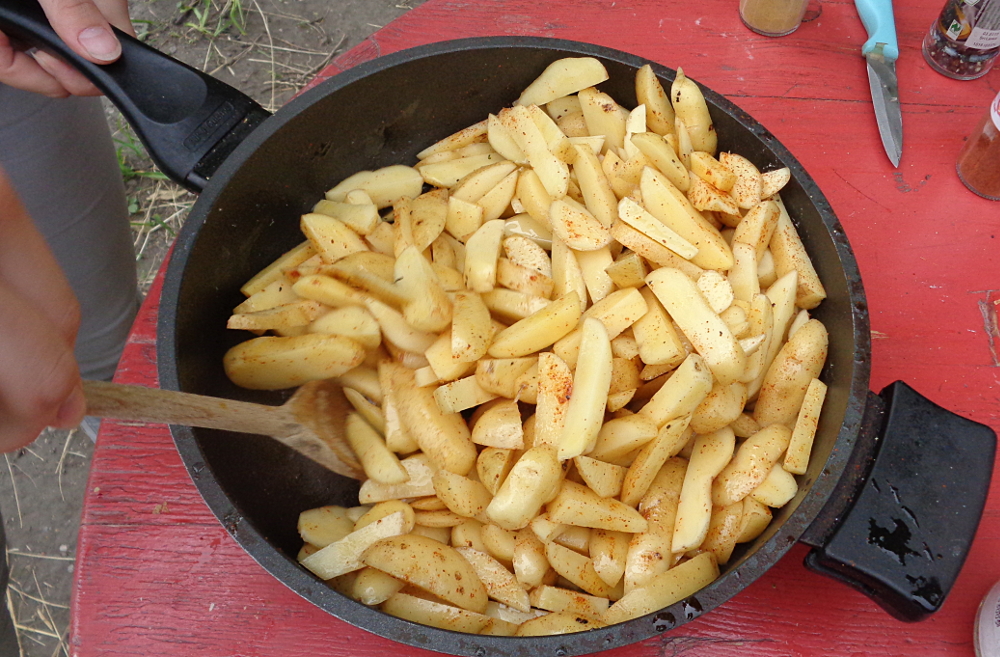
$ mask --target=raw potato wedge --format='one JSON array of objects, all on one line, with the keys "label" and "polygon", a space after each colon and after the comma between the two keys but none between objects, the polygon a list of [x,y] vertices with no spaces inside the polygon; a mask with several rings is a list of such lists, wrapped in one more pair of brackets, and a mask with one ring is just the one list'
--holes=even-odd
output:
[{"label": "raw potato wedge", "polygon": [[398,364],[389,364],[393,395],[397,401],[397,409],[405,426],[424,452],[439,466],[457,474],[466,475],[473,467],[478,454],[471,440],[471,433],[460,415],[442,411],[431,390],[417,386],[411,370]]},{"label": "raw potato wedge", "polygon": [[438,332],[444,330],[452,321],[452,303],[441,286],[434,269],[416,246],[408,246],[396,258],[394,268],[394,283],[408,300],[403,309],[403,316],[407,323],[416,330],[428,332]]},{"label": "raw potato wedge", "polygon": [[705,361],[718,381],[725,385],[739,380],[746,368],[746,355],[726,324],[712,309],[691,279],[678,269],[660,268],[647,275],[647,283],[667,311]]},{"label": "raw potato wedge", "polygon": [[[519,584],[527,590],[540,586],[550,571],[550,567],[545,552],[544,545],[531,528],[527,527],[517,531],[512,559],[512,564],[515,577]],[[539,606],[533,603],[533,606]]]},{"label": "raw potato wedge", "polygon": [[737,176],[709,153],[697,150],[690,155],[691,167],[691,172],[721,192],[729,192],[737,181]]},{"label": "raw potato wedge", "polygon": [[680,189],[659,172],[649,167],[643,170],[640,182],[643,204],[648,212],[671,228],[679,235],[698,248],[698,253],[690,259],[693,264],[706,269],[729,270],[733,264],[733,256],[728,244],[716,228],[706,220],[690,202]]},{"label": "raw potato wedge", "polygon": [[669,421],[692,413],[711,390],[713,383],[712,374],[703,358],[697,354],[690,354],[637,414],[651,421],[658,427],[662,427]]},{"label": "raw potato wedge", "polygon": [[790,473],[800,475],[805,474],[821,411],[828,387],[822,381],[814,378],[809,384],[801,407],[795,423],[790,441],[782,466]]},{"label": "raw potato wedge", "polygon": [[302,216],[300,226],[303,232],[308,238],[324,262],[331,264],[351,254],[369,250],[363,239],[344,222],[326,215],[317,213],[309,213]]},{"label": "raw potato wedge", "polygon": [[377,321],[366,308],[355,306],[346,306],[331,310],[313,321],[308,327],[308,332],[343,336],[354,340],[370,351],[376,348],[381,344],[381,330]]},{"label": "raw potato wedge", "polygon": [[620,493],[627,470],[625,467],[581,455],[573,459],[577,470],[589,489],[601,497],[608,498],[617,497]]},{"label": "raw potato wedge", "polygon": [[818,319],[811,319],[799,328],[778,353],[763,379],[754,413],[755,419],[763,426],[779,422],[790,427],[794,425],[810,382],[818,377],[826,360],[829,338],[825,327]]},{"label": "raw potato wedge", "polygon": [[547,585],[541,585],[531,590],[529,596],[531,606],[553,612],[564,612],[597,619],[608,609],[610,602],[607,598],[598,597],[559,587]]},{"label": "raw potato wedge", "polygon": [[678,119],[682,121],[687,130],[693,150],[714,154],[717,149],[717,135],[705,99],[698,85],[684,74],[683,69],[678,68],[676,77],[671,86],[670,99]]},{"label": "raw potato wedge", "polygon": [[362,483],[359,493],[359,502],[363,504],[372,504],[391,500],[421,497],[435,494],[432,478],[433,471],[426,455],[419,453],[402,460],[401,464],[406,471],[409,478],[406,482],[399,484],[382,484],[373,480],[368,480]]},{"label": "raw potato wedge", "polygon": [[391,206],[399,197],[415,198],[421,194],[423,179],[419,172],[412,168],[402,165],[393,165],[374,171],[362,171],[347,178],[326,193],[325,198],[332,201],[345,201],[349,192],[359,189],[365,191],[379,209]]},{"label": "raw potato wedge", "polygon": [[285,272],[293,269],[317,254],[310,241],[306,240],[283,254],[270,264],[259,272],[239,289],[245,296],[249,297],[263,290],[269,285],[284,278]]},{"label": "raw potato wedge", "polygon": [[524,449],[524,436],[521,416],[516,402],[512,400],[497,400],[498,403],[491,406],[476,420],[472,430],[472,441],[479,445],[490,446],[505,449]]},{"label": "raw potato wedge", "polygon": [[640,449],[635,459],[628,469],[622,485],[621,501],[627,505],[635,507],[645,495],[667,459],[677,455],[690,439],[690,433],[687,431],[691,417],[686,415],[670,421],[662,427],[655,439],[649,442]]},{"label": "raw potato wedge", "polygon": [[339,540],[354,530],[354,521],[347,517],[347,508],[333,505],[306,510],[300,513],[297,528],[300,535],[304,542],[320,548],[324,547]]},{"label": "raw potato wedge", "polygon": [[341,336],[316,334],[306,334],[301,336],[285,337],[265,336],[248,340],[233,347],[224,355],[223,364],[227,375],[234,384],[251,389],[275,390],[299,386],[310,381],[338,377],[362,363],[365,357],[364,349],[358,342]]},{"label": "raw potato wedge", "polygon": [[364,553],[364,563],[390,575],[429,592],[441,599],[463,609],[480,613],[486,612],[487,592],[470,564],[457,550],[427,537],[413,534],[387,538],[375,543]]},{"label": "raw potato wedge", "polygon": [[604,66],[598,60],[588,57],[564,58],[550,64],[537,79],[523,91],[516,104],[521,105],[543,105],[559,98],[576,93],[583,89],[594,86],[608,79],[608,74]]},{"label": "raw potato wedge", "polygon": [[475,373],[476,379],[481,388],[499,396],[514,400],[519,394],[519,378],[539,362],[533,357],[525,357],[523,358],[483,358],[477,361]]},{"label": "raw potato wedge", "polygon": [[815,308],[827,295],[797,231],[779,197],[775,196],[774,200],[778,203],[780,211],[778,223],[771,241],[771,250],[774,258],[776,274],[781,277],[794,269],[798,275],[798,285],[796,297],[796,306],[809,310]]},{"label": "raw potato wedge", "polygon": [[578,365],[574,378],[572,396],[567,407],[562,437],[559,444],[559,460],[565,460],[583,454],[593,448],[602,424],[610,386],[613,356],[607,330],[601,321],[593,318],[585,318],[583,322],[580,352],[587,355]]},{"label": "raw potato wedge", "polygon": [[474,143],[480,143],[484,141],[486,137],[487,127],[487,122],[484,120],[463,129],[439,141],[424,149],[417,154],[417,159],[422,160],[437,154],[456,150]]},{"label": "raw potato wedge", "polygon": [[493,335],[493,328],[489,311],[478,294],[471,291],[461,291],[454,294],[453,309],[453,319],[450,344],[452,357],[458,362],[469,363],[477,361],[485,355]]},{"label": "raw potato wedge", "polygon": [[585,123],[589,134],[595,136],[600,135],[605,137],[604,149],[614,148],[619,149],[623,148],[626,131],[626,118],[628,113],[622,108],[608,95],[591,87],[581,90],[578,94]]},{"label": "raw potato wedge", "polygon": [[614,595],[614,587],[609,586],[597,573],[590,558],[571,549],[554,542],[550,542],[545,545],[547,559],[556,572],[576,586],[593,596],[609,598]]},{"label": "raw potato wedge", "polygon": [[476,470],[479,479],[491,494],[495,495],[518,459],[519,453],[514,450],[487,447],[481,451],[477,459]]},{"label": "raw potato wedge", "polygon": [[688,463],[684,458],[672,457],[665,462],[637,507],[649,525],[646,532],[633,535],[629,543],[624,572],[624,589],[626,594],[648,582],[652,578],[670,568],[674,561],[671,547],[678,503]]},{"label": "raw potato wedge", "polygon": [[509,130],[514,140],[525,155],[547,194],[554,200],[564,197],[568,191],[570,175],[569,167],[548,149],[547,141],[532,117],[532,113],[525,106],[517,105],[498,115]]},{"label": "raw potato wedge", "polygon": [[743,500],[743,511],[740,524],[739,535],[737,539],[737,543],[742,543],[751,541],[758,537],[767,527],[770,523],[772,518],[772,513],[769,508],[751,497],[748,497]]},{"label": "raw potato wedge", "polygon": [[352,587],[351,597],[364,604],[372,606],[381,604],[404,587],[405,583],[373,568],[366,567],[358,571]]},{"label": "raw potato wedge", "polygon": [[763,182],[759,170],[747,158],[733,153],[725,152],[720,154],[719,159],[722,164],[736,175],[737,179],[730,192],[740,208],[748,210],[754,207],[762,200]]},{"label": "raw potato wedge", "polygon": [[791,176],[789,167],[783,167],[779,169],[761,173],[762,181],[762,198],[766,199],[771,197],[781,191],[790,180]]},{"label": "raw potato wedge", "polygon": [[486,513],[490,520],[501,528],[512,530],[523,529],[538,513],[539,509],[557,493],[562,471],[555,447],[544,445],[531,448],[520,457],[515,464],[487,508]]},{"label": "raw potato wedge", "polygon": [[502,220],[497,219],[485,223],[469,238],[466,247],[466,255],[463,273],[465,277],[466,286],[472,291],[481,293],[492,291],[496,283],[497,262],[499,258],[502,243],[504,224]]},{"label": "raw potato wedge", "polygon": [[602,620],[609,625],[622,622],[645,615],[664,608],[693,594],[714,580],[720,575],[713,553],[705,552],[654,577],[643,586],[635,589],[613,604],[603,616]]},{"label": "raw potato wedge", "polygon": [[[381,221],[376,206],[370,202],[363,204],[347,202],[343,203],[329,200],[321,200],[313,207],[313,212],[325,214],[343,222],[360,235],[369,235]],[[358,192],[362,190],[354,190]]]},{"label": "raw potato wedge", "polygon": [[432,476],[432,482],[436,495],[447,507],[451,512],[464,518],[474,518],[482,522],[487,520],[484,512],[493,497],[483,484],[467,477],[441,469]]},{"label": "raw potato wedge", "polygon": [[525,613],[530,611],[528,593],[520,585],[513,574],[498,561],[486,552],[467,547],[455,548],[470,564],[485,587],[488,596],[494,600]]},{"label": "raw potato wedge", "polygon": [[567,197],[553,202],[550,207],[549,214],[549,220],[553,230],[553,234],[573,250],[580,251],[593,251],[608,245],[612,238],[607,228],[585,207],[572,199]]},{"label": "raw potato wedge", "polygon": [[573,290],[542,309],[510,326],[497,334],[488,350],[489,355],[495,358],[508,358],[523,357],[541,350],[553,344],[576,327],[582,312],[579,295]]},{"label": "raw potato wedge", "polygon": [[259,331],[274,330],[278,331],[304,327],[308,325],[327,311],[323,305],[315,301],[307,300],[298,300],[291,303],[259,311],[232,315],[227,322],[227,328],[240,330]]},{"label": "raw potato wedge", "polygon": [[409,475],[403,467],[396,455],[387,448],[384,440],[380,434],[357,413],[349,413],[346,419],[344,430],[346,439],[352,450],[360,462],[367,476],[377,482],[390,485],[406,483],[409,479]]},{"label": "raw potato wedge", "polygon": [[566,480],[562,484],[558,494],[547,506],[547,514],[552,521],[572,526],[635,533],[646,531],[647,525],[645,520],[633,507],[613,498],[603,498],[586,486]]},{"label": "raw potato wedge", "polygon": [[543,352],[538,355],[538,391],[536,401],[534,445],[551,445],[558,448],[563,435],[566,417],[573,389],[573,373],[564,360],[554,353]]},{"label": "raw potato wedge", "polygon": [[363,558],[371,547],[380,541],[392,537],[399,537],[412,529],[412,523],[406,524],[403,512],[396,512],[353,532],[302,560],[301,564],[322,579],[328,580],[348,572],[361,569],[365,565]]},{"label": "raw potato wedge", "polygon": [[724,507],[740,501],[754,489],[762,483],[787,448],[792,432],[782,424],[772,424],[764,428],[743,442],[733,458],[718,475],[712,485],[712,504]]},{"label": "raw potato wedge", "polygon": [[798,492],[798,485],[794,475],[787,471],[779,464],[775,464],[769,472],[765,480],[750,493],[750,497],[769,508],[781,508],[791,500]]},{"label": "raw potato wedge", "polygon": [[650,130],[661,135],[673,133],[674,129],[675,113],[666,92],[653,71],[651,66],[647,64],[640,68],[636,76],[636,94],[638,103],[645,107],[647,125]]},{"label": "raw potato wedge", "polygon": [[652,132],[634,134],[630,140],[645,158],[675,186],[682,192],[686,192],[690,184],[690,180],[687,169],[672,146],[665,141],[660,135]]},{"label": "raw potato wedge", "polygon": [[641,232],[651,239],[686,259],[690,259],[697,255],[699,249],[690,242],[679,235],[673,230],[662,222],[654,217],[641,206],[630,198],[626,198],[621,200],[618,206],[618,218],[633,228]]},{"label": "raw potato wedge", "polygon": [[715,433],[697,437],[694,443],[678,506],[672,542],[672,552],[682,553],[699,546],[705,538],[710,522],[713,498],[713,480],[725,467],[733,455],[735,444],[735,436],[731,429],[726,428]]},{"label": "raw potato wedge", "polygon": [[586,616],[565,612],[554,612],[521,623],[517,629],[516,636],[524,637],[557,635],[584,631],[604,627],[605,623]]}]

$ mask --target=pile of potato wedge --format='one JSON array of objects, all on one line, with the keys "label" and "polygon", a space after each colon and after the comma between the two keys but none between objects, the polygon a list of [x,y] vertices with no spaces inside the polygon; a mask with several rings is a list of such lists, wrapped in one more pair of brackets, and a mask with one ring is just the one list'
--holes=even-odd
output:
[{"label": "pile of potato wedge", "polygon": [[417,163],[360,172],[338,183],[300,221],[306,240],[248,281],[227,326],[257,334],[225,354],[225,371],[238,386],[278,390],[321,379],[337,379],[355,410],[345,419],[345,438],[365,475],[356,507],[325,506],[300,513],[301,564],[347,596],[413,622],[468,633],[529,636],[585,631],[649,614],[691,595],[715,579],[738,543],[754,540],[799,488],[795,476],[805,473],[826,389],[819,377],[827,356],[827,329],[808,313],[827,295],[778,193],[791,177],[787,168],[762,172],[741,155],[720,150],[706,101],[697,84],[679,71],[668,91],[648,65],[634,79],[639,105],[630,111],[596,88],[609,74],[596,58],[567,58],[552,63],[515,103],[421,151]]}]

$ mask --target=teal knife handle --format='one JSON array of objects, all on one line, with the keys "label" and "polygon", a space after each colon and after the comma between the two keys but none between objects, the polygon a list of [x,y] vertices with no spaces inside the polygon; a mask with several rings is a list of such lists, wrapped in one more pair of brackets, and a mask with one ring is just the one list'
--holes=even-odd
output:
[{"label": "teal knife handle", "polygon": [[899,54],[891,0],[855,0],[856,7],[869,38],[862,47],[863,54],[867,55],[875,51],[880,43],[882,46],[881,53],[888,62],[895,62]]}]

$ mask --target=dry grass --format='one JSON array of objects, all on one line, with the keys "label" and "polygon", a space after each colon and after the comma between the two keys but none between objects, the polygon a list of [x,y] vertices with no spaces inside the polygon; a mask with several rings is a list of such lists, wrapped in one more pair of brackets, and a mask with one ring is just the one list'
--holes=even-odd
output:
[{"label": "dry grass", "polygon": [[[346,38],[343,33],[329,35],[324,26],[324,17],[301,15],[286,10],[280,5],[259,0],[229,0],[223,4],[215,0],[201,0],[166,23],[141,24],[140,36],[156,47],[169,51],[175,49],[174,57],[237,86],[272,113],[301,89],[341,51]],[[146,292],[159,269],[170,245],[197,197],[157,172],[131,129],[117,113],[111,111],[121,170],[126,181],[141,288]],[[291,32],[295,40],[284,37]]]}]

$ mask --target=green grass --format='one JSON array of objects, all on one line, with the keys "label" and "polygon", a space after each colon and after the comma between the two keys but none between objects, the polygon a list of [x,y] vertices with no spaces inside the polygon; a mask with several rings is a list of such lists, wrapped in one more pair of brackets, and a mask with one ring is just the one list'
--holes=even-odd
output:
[{"label": "green grass", "polygon": [[155,170],[134,168],[130,160],[135,159],[145,161],[149,159],[144,148],[127,125],[121,124],[119,131],[120,136],[116,136],[112,139],[116,145],[116,154],[120,171],[125,182],[136,178],[146,178],[158,180],[169,180],[164,174]]},{"label": "green grass", "polygon": [[246,13],[241,0],[228,0],[221,9],[217,9],[213,0],[201,0],[197,2],[189,4],[182,1],[178,6],[178,10],[183,14],[190,13],[195,20],[186,22],[186,26],[191,28],[211,38],[217,37],[231,27],[244,34],[246,26]]}]

